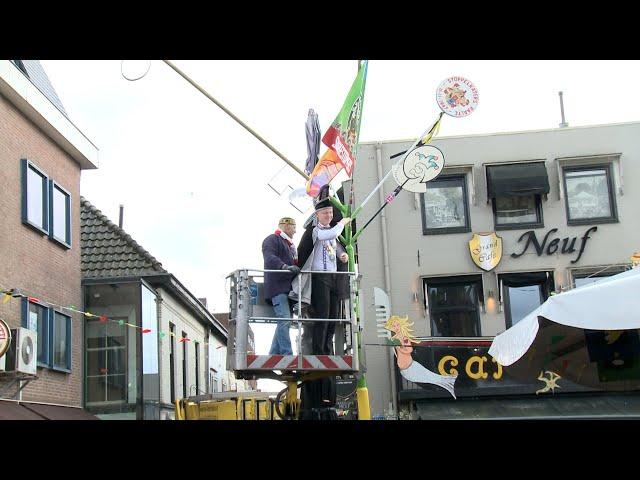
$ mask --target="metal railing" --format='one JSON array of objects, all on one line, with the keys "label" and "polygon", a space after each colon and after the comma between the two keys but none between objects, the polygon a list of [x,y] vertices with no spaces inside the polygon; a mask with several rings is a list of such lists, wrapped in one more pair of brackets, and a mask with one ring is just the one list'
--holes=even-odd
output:
[{"label": "metal railing", "polygon": [[[358,370],[358,360],[356,352],[357,331],[358,327],[355,312],[355,294],[358,290],[359,274],[352,272],[328,272],[304,270],[299,274],[310,275],[328,274],[349,276],[349,297],[340,302],[346,302],[345,318],[312,318],[303,316],[303,303],[308,306],[307,302],[303,302],[303,281],[297,281],[298,290],[296,300],[289,298],[290,302],[294,302],[294,313],[291,318],[283,318],[264,313],[271,313],[273,307],[268,306],[263,298],[259,287],[265,284],[254,279],[264,277],[264,273],[292,274],[287,270],[240,269],[231,273],[227,278],[231,278],[230,291],[229,347],[227,351],[227,370],[247,370],[248,338],[248,327],[250,323],[276,323],[284,321],[289,322],[298,330],[296,341],[297,347],[297,369],[303,370],[303,355],[318,355],[322,353],[308,351],[308,345],[303,345],[303,325],[318,322],[336,322],[335,340],[336,348],[335,355],[350,355],[353,359],[353,370]],[[305,281],[312,282],[311,277]]]}]

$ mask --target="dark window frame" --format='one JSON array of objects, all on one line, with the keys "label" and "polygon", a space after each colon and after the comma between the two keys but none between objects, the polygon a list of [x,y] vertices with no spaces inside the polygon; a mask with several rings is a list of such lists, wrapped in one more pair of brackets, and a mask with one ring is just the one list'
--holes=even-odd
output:
[{"label": "dark window frame", "polygon": [[625,264],[615,264],[610,266],[610,268],[603,268],[602,266],[596,267],[581,267],[573,269],[570,269],[570,273],[571,283],[570,281],[571,288],[579,288],[576,284],[576,279],[592,278],[596,278],[600,279],[619,274],[627,271],[632,268],[631,264],[623,265]]},{"label": "dark window frame", "polygon": [[[444,335],[436,335],[437,328],[434,328],[434,313],[432,303],[429,297],[429,285],[444,286],[467,284],[475,283],[477,286],[477,295],[475,309],[475,318],[477,330],[476,336],[482,336],[482,322],[481,313],[483,309],[484,301],[484,289],[482,275],[472,274],[464,275],[441,277],[422,277],[423,287],[425,294],[425,298],[428,299],[428,310],[431,333],[431,337],[447,337]],[[462,311],[467,307],[460,307]]]},{"label": "dark window frame", "polygon": [[[44,309],[44,319],[43,332],[36,331],[38,345],[42,345],[44,361],[37,357],[37,367],[68,373],[72,373],[72,342],[73,338],[71,317],[58,309],[50,307],[39,301],[34,301],[33,299],[23,298],[22,307],[22,327],[29,329],[29,314],[30,304],[36,305]],[[68,347],[65,356],[66,366],[55,365],[53,359],[53,347],[54,327],[56,320],[55,316],[56,312],[66,318],[67,327],[66,332],[68,339],[67,343]]]},{"label": "dark window frame", "polygon": [[[71,228],[71,193],[53,180],[49,180],[49,237],[57,243],[69,249],[72,247]],[[65,209],[66,225],[65,234],[66,238],[64,239],[59,238],[54,235],[54,201],[53,197],[55,188],[56,189],[65,195]]]},{"label": "dark window frame", "polygon": [[[50,330],[50,351],[49,355],[50,367],[53,370],[67,373],[71,373],[72,359],[72,341],[73,337],[72,332],[72,327],[71,316],[68,315],[56,309],[51,309],[50,321],[51,325]],[[67,346],[65,354],[65,365],[56,365],[54,359],[54,351],[53,347],[55,339],[54,338],[56,318],[56,313],[65,318],[66,330],[65,334],[67,338],[66,344]]]},{"label": "dark window frame", "polygon": [[[587,164],[563,166],[562,170],[564,193],[564,199],[567,222],[567,226],[591,225],[596,224],[617,223],[619,222],[612,175],[612,162],[591,165]],[[566,172],[590,170],[596,170],[601,168],[606,172],[609,199],[611,210],[611,216],[607,217],[602,217],[586,218],[571,220],[570,213],[568,202],[569,193],[567,187],[567,179]]]},{"label": "dark window frame", "polygon": [[[535,281],[523,286],[529,286],[538,285],[540,289],[539,292],[541,295],[541,305],[550,297],[555,285],[554,275],[554,271],[545,271],[548,275],[546,280]],[[506,329],[510,328],[514,325],[512,321],[510,307],[510,300],[508,290],[509,285],[503,281],[500,277],[505,274],[498,274],[498,283],[501,288],[500,295],[503,296],[504,307],[503,309]],[[509,275],[517,275],[517,273],[509,273]],[[524,276],[529,272],[522,272]]]},{"label": "dark window frame", "polygon": [[498,224],[496,200],[498,197],[492,199],[492,206],[494,225],[494,231],[505,230],[532,229],[544,228],[544,221],[541,194],[533,194],[534,200],[536,204],[536,214],[538,218],[537,222],[518,223]]},{"label": "dark window frame", "polygon": [[421,205],[421,209],[422,227],[423,235],[435,235],[444,234],[467,233],[471,231],[470,220],[470,211],[469,207],[466,174],[450,174],[448,175],[442,175],[431,181],[426,184],[428,189],[430,185],[440,182],[450,182],[461,181],[462,183],[465,220],[465,225],[458,227],[428,228],[427,223],[426,214],[425,193],[420,193]]},{"label": "dark window frame", "polygon": [[[40,233],[45,235],[49,235],[50,226],[49,223],[49,176],[41,169],[28,159],[24,158],[21,161],[21,185],[22,189],[21,196],[22,218],[22,223],[34,229]],[[29,168],[42,177],[42,218],[43,225],[38,225],[29,220],[28,215],[28,172]]]}]

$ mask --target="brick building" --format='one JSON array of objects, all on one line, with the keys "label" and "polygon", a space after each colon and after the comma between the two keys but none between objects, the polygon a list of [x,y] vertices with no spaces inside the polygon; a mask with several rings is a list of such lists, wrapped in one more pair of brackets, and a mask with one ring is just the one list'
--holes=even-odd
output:
[{"label": "brick building", "polygon": [[[97,168],[98,150],[69,119],[46,74],[38,61],[1,60],[0,65],[0,195],[0,257],[0,287],[4,290],[13,290],[32,298],[11,297],[11,301],[0,303],[0,316],[12,330],[24,326],[37,332],[36,377],[9,373],[3,367],[0,378],[0,398],[77,407],[82,407],[82,317],[58,306],[82,305],[80,268],[80,179],[82,170]],[[15,410],[20,403],[1,402]]]}]

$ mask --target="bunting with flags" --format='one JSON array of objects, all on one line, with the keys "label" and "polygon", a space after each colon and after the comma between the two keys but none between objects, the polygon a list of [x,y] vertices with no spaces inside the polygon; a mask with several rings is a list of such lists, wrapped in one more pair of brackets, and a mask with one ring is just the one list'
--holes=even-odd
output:
[{"label": "bunting with flags", "polygon": [[318,162],[311,174],[306,186],[307,194],[316,198],[322,187],[330,182],[343,168],[350,178],[355,165],[364,98],[368,61],[364,60],[339,113],[321,140],[328,148]]},{"label": "bunting with flags", "polygon": [[[64,310],[79,314],[88,319],[97,319],[101,323],[113,323],[122,327],[126,326],[141,331],[142,334],[149,334],[154,332],[152,329],[130,323],[121,319],[113,318],[109,318],[108,316],[95,314],[88,311],[84,311],[73,305],[63,305],[29,295],[19,289],[13,288],[9,289],[0,285],[0,295],[2,299],[1,303],[5,304],[14,299],[25,299],[29,302],[60,310]],[[179,343],[184,343],[191,342],[193,339],[186,337],[178,337],[178,335],[172,332],[167,332],[159,331],[158,333],[161,339],[168,335],[177,338]],[[226,345],[220,345],[214,342],[204,342],[203,346],[215,345],[218,350]]]}]

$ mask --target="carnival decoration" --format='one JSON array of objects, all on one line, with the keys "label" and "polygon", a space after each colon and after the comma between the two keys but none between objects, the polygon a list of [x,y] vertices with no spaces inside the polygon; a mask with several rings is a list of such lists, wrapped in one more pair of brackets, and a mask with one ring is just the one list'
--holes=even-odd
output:
[{"label": "carnival decoration", "polygon": [[466,78],[459,76],[452,76],[441,82],[436,91],[436,100],[441,110],[448,115],[455,117],[463,117],[472,113],[477,107],[479,98],[478,91],[474,84]]},{"label": "carnival decoration", "polygon": [[[562,378],[562,377],[554,372],[550,371],[544,371],[546,372],[541,372],[537,379],[545,383],[545,387],[542,388],[536,391],[536,395],[542,393],[546,393],[550,390],[555,394],[555,388],[561,388],[561,386],[557,385],[557,381]],[[548,379],[546,376],[544,375],[548,375]]]},{"label": "carnival decoration", "polygon": [[406,190],[416,193],[426,193],[426,182],[433,179],[439,175],[444,167],[445,161],[443,152],[435,146],[428,145],[424,145],[413,150],[401,164],[397,164],[392,167],[393,176],[397,184]]},{"label": "carnival decoration", "polygon": [[[111,318],[105,315],[100,315],[79,309],[73,305],[64,305],[29,295],[16,288],[8,289],[0,286],[0,294],[3,298],[2,303],[6,303],[13,299],[25,299],[29,302],[41,305],[61,311],[67,311],[71,315],[74,313],[79,314],[88,319],[96,319],[101,323],[109,323],[138,330],[143,334],[157,333],[161,339],[167,336],[175,337],[179,343],[185,343],[193,341],[189,338],[179,336],[171,332],[157,331],[127,322],[122,319],[115,318]],[[3,337],[7,337],[3,332],[3,324],[6,325],[0,318],[0,356],[3,356]],[[225,346],[214,343],[203,342],[202,346],[216,345],[216,350]],[[9,337],[9,341],[11,340],[10,331],[7,327]]]},{"label": "carnival decoration", "polygon": [[433,384],[445,389],[456,399],[454,387],[457,376],[450,376],[440,375],[432,372],[412,358],[411,354],[413,350],[412,344],[419,343],[416,339],[411,328],[414,325],[408,321],[408,316],[402,317],[395,315],[390,317],[384,327],[386,329],[393,333],[390,340],[392,345],[397,345],[394,349],[397,361],[397,365],[403,378],[414,383],[426,383]]},{"label": "carnival decoration", "polygon": [[392,173],[397,186],[395,190],[385,198],[385,202],[374,214],[364,227],[355,234],[354,241],[361,233],[381,211],[397,197],[402,189],[415,193],[426,193],[426,183],[442,173],[445,163],[444,154],[436,147],[428,145],[434,137],[438,134],[442,118],[445,113],[451,116],[460,118],[469,115],[476,109],[479,97],[477,88],[468,80],[463,77],[455,76],[446,79],[439,85],[436,91],[436,99],[441,112],[433,125],[419,136],[411,147],[397,155],[402,155],[387,174],[371,192],[354,212],[352,218],[356,216],[373,195],[383,184]]},{"label": "carnival decoration", "polygon": [[309,196],[317,197],[322,187],[327,184],[344,168],[347,175],[351,177],[355,165],[364,98],[368,61],[365,60],[361,66],[341,109],[332,124],[324,135],[322,141],[328,148],[315,166],[309,177],[306,187]]}]

